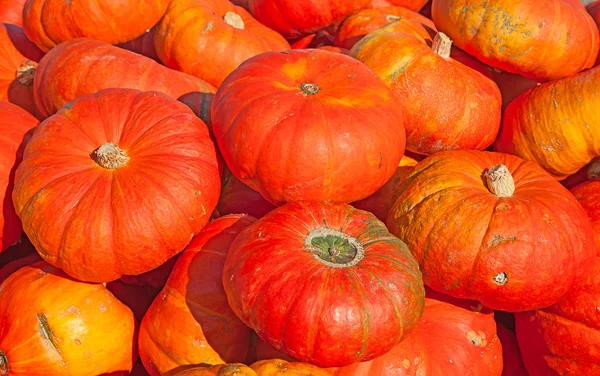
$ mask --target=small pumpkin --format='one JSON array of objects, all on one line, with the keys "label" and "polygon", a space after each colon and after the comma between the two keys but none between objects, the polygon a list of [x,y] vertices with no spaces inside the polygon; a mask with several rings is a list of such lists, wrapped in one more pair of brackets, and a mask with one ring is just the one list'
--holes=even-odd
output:
[{"label": "small pumpkin", "polygon": [[0,23],[6,23],[18,26],[22,26],[22,14],[24,6],[26,0],[0,0]]},{"label": "small pumpkin", "polygon": [[526,160],[534,161],[558,179],[563,179],[579,170],[594,158],[600,156],[600,128],[593,125],[600,124],[600,95],[595,94],[600,84],[600,66],[573,76],[540,85],[526,91],[510,103],[504,112],[501,129],[494,146],[495,150],[505,153],[516,155]]},{"label": "small pumpkin", "polygon": [[321,367],[343,366],[358,361],[370,360],[387,352],[411,331],[422,313],[424,293],[418,266],[403,243],[389,234],[385,226],[370,213],[358,210],[346,204],[325,204],[312,201],[288,204],[274,210],[242,231],[231,244],[223,272],[223,283],[230,307],[241,320],[256,331],[259,337],[273,347],[303,362],[308,362]]},{"label": "small pumpkin", "polygon": [[221,280],[223,268],[230,244],[241,231],[253,222],[254,218],[244,215],[231,215],[221,217],[210,223],[196,236],[179,257],[165,287],[151,305],[141,324],[139,338],[140,357],[145,367],[152,376],[170,374],[183,367],[195,364],[222,364],[228,362],[242,362],[246,360],[250,346],[251,330],[241,322],[229,307]]},{"label": "small pumpkin", "polygon": [[124,43],[140,36],[155,25],[165,13],[169,0],[129,0],[125,1],[103,0],[77,2],[73,4],[71,0],[26,0],[23,11],[23,25],[26,35],[41,49],[46,52],[62,42],[80,37],[84,37],[112,44]]},{"label": "small pumpkin", "polygon": [[54,376],[78,376],[108,374],[118,376],[129,374],[137,357],[135,350],[135,320],[130,309],[120,302],[101,284],[84,283],[70,278],[60,270],[43,261],[39,261],[22,267],[7,278],[0,286],[0,350],[0,375]]},{"label": "small pumpkin", "polygon": [[159,92],[142,92],[130,89],[107,89],[78,98],[39,125],[25,150],[23,160],[16,173],[13,201],[26,233],[44,259],[61,268],[68,274],[83,281],[108,282],[126,275],[137,275],[155,268],[182,250],[207,222],[218,200],[220,184],[215,148],[203,123],[188,107]]},{"label": "small pumpkin", "polygon": [[432,21],[423,16],[418,13],[402,7],[385,7],[381,8],[377,8],[358,10],[346,17],[338,27],[335,37],[335,46],[347,49],[351,49],[362,38],[369,33],[392,22],[402,19],[411,19],[417,21],[431,30],[436,30],[435,26]]},{"label": "small pumpkin", "polygon": [[420,264],[425,284],[435,290],[460,298],[478,300],[486,306],[495,309],[515,312],[547,307],[562,298],[571,286],[582,283],[593,264],[596,251],[592,226],[585,212],[570,192],[537,165],[514,156],[499,153],[476,151],[448,151],[437,153],[420,162],[398,188],[401,193],[390,211],[387,222],[390,231],[404,241]]},{"label": "small pumpkin", "polygon": [[368,66],[398,97],[404,99],[399,102],[404,115],[407,138],[407,149],[415,153],[429,155],[442,150],[466,149],[484,150],[493,143],[499,130],[501,115],[501,93],[492,79],[456,60],[451,57],[451,41],[442,33],[437,34],[429,47],[429,35],[422,25],[415,20],[402,19],[389,24],[370,33],[355,44],[351,51],[351,55]]},{"label": "small pumpkin", "polygon": [[180,372],[174,373],[173,372],[173,376],[258,376],[252,369],[247,366],[243,364],[221,364],[208,367],[206,366],[193,366],[186,369]]},{"label": "small pumpkin", "polygon": [[539,310],[520,313],[516,315],[516,333],[524,364],[530,376],[587,375],[600,375],[600,354],[597,350],[600,346],[600,320],[598,312],[598,302],[600,298],[600,260],[596,260],[593,271],[588,275],[585,283],[571,289],[563,299],[550,307]]},{"label": "small pumpkin", "polygon": [[[144,91],[158,91],[166,94],[175,99],[190,93],[213,94],[216,88],[197,78],[184,73],[171,70],[150,59],[132,52],[95,40],[84,38],[79,38],[61,44],[48,53],[40,62],[35,74],[34,90],[35,100],[41,114],[46,117],[56,113],[62,106],[75,99],[86,94],[95,93],[103,89],[112,88],[123,88]],[[95,74],[88,74],[91,70]]]},{"label": "small pumpkin", "polygon": [[[513,73],[519,74],[539,82],[558,79],[575,74],[587,68],[592,67],[597,57],[600,44],[599,32],[593,20],[579,1],[567,0],[526,0],[517,2],[510,0],[432,0],[432,17],[437,28],[448,35],[456,45],[486,64]],[[577,25],[569,28],[565,25]]]},{"label": "small pumpkin", "polygon": [[[303,200],[351,202],[367,197],[383,185],[393,174],[404,152],[405,136],[401,111],[396,97],[366,66],[346,55],[314,49],[266,53],[248,60],[232,73],[219,88],[214,100],[211,114],[214,136],[227,166],[236,177],[274,204]],[[261,118],[261,127],[255,126],[257,117]]]},{"label": "small pumpkin", "polygon": [[134,39],[117,45],[119,47],[136,53],[141,55],[152,59],[159,63],[161,63],[156,51],[155,42],[154,42],[156,30],[156,25],[154,27],[145,32],[145,33]]},{"label": "small pumpkin", "polygon": [[234,5],[227,0],[172,0],[163,18],[157,27],[155,40],[157,53],[160,59],[167,67],[185,72],[200,78],[213,85],[218,87],[225,78],[244,61],[253,56],[272,50],[287,50],[291,47],[282,36],[258,22],[244,9]]},{"label": "small pumpkin", "polygon": [[497,334],[502,346],[502,355],[504,367],[503,366],[502,376],[529,376],[524,366],[517,340],[514,332],[506,328],[503,325],[497,324]]},{"label": "small pumpkin", "polygon": [[221,192],[218,203],[216,208],[220,215],[245,213],[256,218],[260,218],[275,208],[275,206],[266,200],[258,193],[243,183],[232,174],[230,170],[226,168],[221,178],[222,184]]},{"label": "small pumpkin", "polygon": [[280,359],[271,359],[267,360],[261,360],[250,365],[250,368],[256,372],[260,376],[279,376],[283,375],[306,376],[331,376],[331,373],[326,370],[308,363],[294,362],[290,362]]},{"label": "small pumpkin", "polygon": [[0,101],[0,142],[0,253],[18,241],[22,234],[22,230],[21,223],[14,209],[12,198],[12,193],[14,185],[14,175],[17,167],[21,161],[23,153],[23,149],[31,136],[32,130],[38,125],[38,120],[21,108],[7,102]]}]

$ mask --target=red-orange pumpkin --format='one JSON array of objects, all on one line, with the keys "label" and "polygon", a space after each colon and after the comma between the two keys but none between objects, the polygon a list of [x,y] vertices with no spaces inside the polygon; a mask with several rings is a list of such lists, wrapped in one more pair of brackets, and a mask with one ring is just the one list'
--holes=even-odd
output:
[{"label": "red-orange pumpkin", "polygon": [[0,23],[6,23],[15,25],[20,26],[22,25],[22,13],[24,5],[27,0],[0,0]]},{"label": "red-orange pumpkin", "polygon": [[144,56],[152,59],[160,63],[160,60],[157,54],[155,46],[155,37],[156,27],[154,27],[140,36],[134,39],[124,43],[118,44],[117,46]]},{"label": "red-orange pumpkin", "polygon": [[185,72],[200,78],[215,86],[219,86],[224,79],[244,61],[251,57],[269,51],[290,49],[289,44],[282,36],[258,22],[244,9],[234,5],[227,0],[172,0],[163,18],[157,28],[155,40],[157,53],[166,66]]},{"label": "red-orange pumpkin", "polygon": [[[364,63],[384,81],[401,99],[400,103],[404,116],[407,138],[407,149],[416,153],[429,155],[442,150],[467,149],[484,150],[493,143],[499,130],[501,114],[501,93],[492,79],[450,57],[451,41],[442,33],[438,33],[430,45],[429,35],[422,25],[415,20],[403,19],[373,31],[358,42],[351,51],[352,56]],[[463,54],[460,59],[468,59]]]},{"label": "red-orange pumpkin", "polygon": [[399,187],[401,193],[390,211],[387,222],[389,230],[406,243],[420,264],[425,284],[434,289],[456,297],[478,300],[490,308],[508,311],[522,311],[546,307],[561,299],[574,284],[582,283],[593,264],[596,251],[592,226],[580,204],[565,188],[537,165],[514,156],[498,153],[475,151],[451,151],[437,153],[420,162]]},{"label": "red-orange pumpkin", "polygon": [[152,376],[171,374],[176,370],[192,364],[222,364],[228,362],[243,362],[247,359],[252,331],[237,318],[230,308],[221,282],[223,267],[231,242],[241,231],[253,222],[254,218],[244,215],[223,216],[210,223],[196,236],[179,257],[166,285],[152,304],[141,325],[139,339],[140,357],[145,367]]},{"label": "red-orange pumpkin", "polygon": [[212,122],[214,134],[224,159],[235,176],[275,204],[303,200],[351,202],[367,197],[383,185],[393,174],[403,154],[405,141],[405,134],[400,107],[394,94],[363,64],[345,55],[321,50],[292,50],[288,52],[271,52],[249,59],[228,77],[218,90],[212,106]]},{"label": "red-orange pumpkin", "polygon": [[171,70],[150,59],[120,48],[101,42],[85,38],[79,38],[61,44],[46,55],[40,62],[35,75],[34,92],[36,103],[42,115],[50,116],[67,103],[83,95],[94,93],[107,88],[125,88],[143,91],[160,91],[176,99],[186,94],[199,92],[212,94],[216,90],[212,86],[197,78],[183,73]]},{"label": "red-orange pumpkin", "polygon": [[448,35],[456,45],[486,64],[542,82],[572,75],[584,69],[592,67],[596,59],[600,43],[598,28],[581,3],[573,0],[525,0],[521,1],[505,0],[433,0],[432,7],[433,20],[438,29]]},{"label": "red-orange pumpkin", "polygon": [[222,176],[222,186],[219,201],[216,208],[220,215],[237,214],[244,213],[256,218],[261,218],[276,207],[266,200],[258,193],[243,183],[232,174],[230,170],[226,168]]},{"label": "red-orange pumpkin", "polygon": [[62,42],[81,37],[85,37],[113,44],[122,43],[137,38],[143,34],[160,20],[169,4],[169,0],[103,0],[85,1],[59,0],[26,0],[23,12],[23,26],[28,37],[44,51],[46,52]]},{"label": "red-orange pumpkin", "polygon": [[23,267],[4,280],[0,286],[0,360],[0,374],[9,375],[45,376],[49,375],[62,376],[107,375],[124,376],[129,374],[137,357],[135,350],[135,320],[130,309],[120,302],[101,284],[82,283],[71,278],[42,260]]},{"label": "red-orange pumpkin", "polygon": [[424,293],[418,266],[403,243],[389,234],[385,226],[370,213],[358,210],[346,204],[326,204],[314,202],[290,203],[274,210],[242,231],[231,244],[222,277],[229,304],[238,317],[257,332],[258,336],[274,348],[302,361],[323,367],[342,366],[383,355],[404,338],[413,328],[422,313]]},{"label": "red-orange pumpkin", "polygon": [[155,268],[183,249],[207,222],[217,202],[220,185],[215,149],[205,125],[184,105],[159,92],[144,93],[129,89],[107,89],[97,93],[80,97],[40,124],[25,150],[23,161],[17,170],[13,198],[16,210],[30,239],[45,260],[62,268],[67,274],[84,281],[107,282],[125,275],[136,275]]},{"label": "red-orange pumpkin", "polygon": [[18,165],[21,161],[24,147],[32,133],[31,131],[38,123],[37,119],[22,109],[10,103],[0,101],[0,152],[0,253],[4,251],[21,237],[22,230],[20,221],[13,207],[12,194],[14,183],[14,174]]},{"label": "red-orange pumpkin", "polygon": [[597,350],[600,346],[600,315],[597,304],[600,300],[600,258],[596,263],[593,271],[588,277],[586,283],[571,290],[561,301],[550,307],[540,310],[520,313],[516,315],[516,332],[524,363],[530,376],[587,375],[600,375],[600,354]]},{"label": "red-orange pumpkin", "polygon": [[38,61],[42,58],[43,54],[32,42],[28,40],[21,28],[14,25],[4,24],[0,24],[0,101],[7,101],[23,108],[36,117],[38,114],[34,100],[33,89],[33,81],[35,69]]}]

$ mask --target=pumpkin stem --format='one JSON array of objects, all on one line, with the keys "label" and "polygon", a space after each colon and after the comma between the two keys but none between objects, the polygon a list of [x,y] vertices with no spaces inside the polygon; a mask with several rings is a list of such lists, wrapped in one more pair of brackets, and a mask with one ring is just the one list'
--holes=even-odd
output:
[{"label": "pumpkin stem", "polygon": [[319,92],[320,91],[320,87],[317,85],[313,83],[310,83],[306,82],[308,83],[303,83],[300,88],[303,92],[304,95],[313,95]]},{"label": "pumpkin stem", "polygon": [[486,179],[487,187],[491,193],[499,197],[511,197],[514,193],[515,189],[514,180],[511,174],[508,169],[505,165],[500,164],[494,166],[485,172],[484,175]]},{"label": "pumpkin stem", "polygon": [[435,36],[432,44],[432,48],[433,52],[442,57],[448,59],[450,56],[451,51],[452,41],[447,35],[442,32],[438,32]]},{"label": "pumpkin stem", "polygon": [[325,265],[335,268],[345,268],[357,265],[364,257],[364,246],[355,238],[339,231],[325,227],[320,227],[310,231],[304,242],[304,247],[306,251],[312,254],[315,259]]},{"label": "pumpkin stem", "polygon": [[129,159],[126,153],[115,144],[110,142],[104,144],[94,151],[93,156],[92,156],[98,165],[106,169],[116,169],[125,165]]},{"label": "pumpkin stem", "polygon": [[17,69],[15,77],[18,82],[26,86],[31,86],[33,83],[35,71],[37,67],[37,63],[30,60],[24,60],[21,64],[19,68]]},{"label": "pumpkin stem", "polygon": [[235,28],[242,30],[244,30],[245,26],[244,22],[240,15],[234,12],[229,11],[231,12],[227,12],[223,17],[223,20],[229,25]]},{"label": "pumpkin stem", "polygon": [[0,351],[0,375],[8,375],[10,369],[9,365],[8,360],[5,354],[1,349]]},{"label": "pumpkin stem", "polygon": [[587,178],[591,180],[600,177],[600,159],[598,158],[594,158],[589,164],[587,170]]}]

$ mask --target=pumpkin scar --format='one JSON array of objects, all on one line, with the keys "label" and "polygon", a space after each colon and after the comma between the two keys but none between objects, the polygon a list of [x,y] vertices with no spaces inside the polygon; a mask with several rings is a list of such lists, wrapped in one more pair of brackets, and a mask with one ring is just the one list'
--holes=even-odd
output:
[{"label": "pumpkin scar", "polygon": [[501,243],[507,241],[516,241],[516,236],[511,237],[509,238],[505,238],[499,235],[493,235],[491,241],[489,242],[489,246],[492,247],[498,246]]},{"label": "pumpkin scar", "polygon": [[59,354],[63,353],[58,346],[59,339],[56,336],[51,330],[48,323],[46,315],[42,313],[38,313],[37,316],[40,334],[48,341],[57,352]]}]

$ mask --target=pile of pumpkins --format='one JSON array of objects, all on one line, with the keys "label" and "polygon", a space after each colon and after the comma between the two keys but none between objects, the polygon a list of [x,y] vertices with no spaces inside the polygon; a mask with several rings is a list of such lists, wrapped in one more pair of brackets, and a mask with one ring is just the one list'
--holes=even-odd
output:
[{"label": "pile of pumpkins", "polygon": [[165,375],[503,376],[600,375],[600,144],[599,1],[585,6],[576,0],[177,0],[0,0],[0,376]]}]

